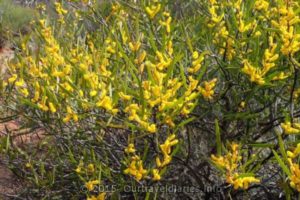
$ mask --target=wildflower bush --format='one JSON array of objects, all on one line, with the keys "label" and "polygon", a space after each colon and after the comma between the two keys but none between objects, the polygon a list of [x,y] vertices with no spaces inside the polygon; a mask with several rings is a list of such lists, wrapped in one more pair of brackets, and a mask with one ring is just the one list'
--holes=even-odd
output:
[{"label": "wildflower bush", "polygon": [[[300,35],[299,2],[291,0],[186,1],[136,1],[97,2],[89,1],[57,1],[50,5],[38,5],[42,18],[34,23],[34,31],[29,35],[24,35],[8,71],[9,77],[1,81],[2,96],[5,100],[3,107],[18,114],[24,126],[42,130],[43,135],[38,145],[27,149],[14,146],[9,135],[2,139],[2,149],[10,158],[10,163],[15,173],[25,178],[29,185],[22,195],[28,195],[35,198],[55,199],[151,199],[194,198],[198,199],[219,197],[226,198],[244,195],[260,197],[285,195],[286,198],[293,198],[300,190],[298,156],[300,152],[297,135],[300,131],[298,97],[300,93],[298,73],[300,65]],[[171,192],[152,189],[167,186],[196,187],[196,191]],[[146,191],[139,191],[137,187],[145,187]],[[51,8],[56,12],[49,16]]]}]

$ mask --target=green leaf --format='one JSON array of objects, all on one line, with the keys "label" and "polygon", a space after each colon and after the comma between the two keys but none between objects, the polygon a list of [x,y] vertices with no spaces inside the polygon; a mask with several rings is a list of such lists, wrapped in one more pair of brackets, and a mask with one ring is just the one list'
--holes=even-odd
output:
[{"label": "green leaf", "polygon": [[191,122],[197,118],[194,117],[190,117],[192,118],[189,118],[183,121],[178,125],[174,131],[175,134],[179,129],[180,128]]},{"label": "green leaf", "polygon": [[280,157],[276,152],[277,151],[272,150],[273,153],[278,163],[284,172],[289,176],[291,176],[291,173],[289,169],[284,163]]},{"label": "green leaf", "polygon": [[278,138],[279,147],[281,155],[282,155],[285,162],[288,163],[288,159],[285,148],[285,145],[282,138],[280,133],[277,132]]},{"label": "green leaf", "polygon": [[255,177],[255,174],[253,173],[239,173],[238,178],[252,177]]},{"label": "green leaf", "polygon": [[248,144],[248,146],[259,148],[272,148],[276,145],[273,144],[265,143],[250,143],[252,144]]},{"label": "green leaf", "polygon": [[39,109],[39,107],[35,104],[30,101],[31,100],[25,99],[21,98],[23,99],[20,100],[22,104],[26,105],[32,108]]},{"label": "green leaf", "polygon": [[220,129],[218,121],[218,119],[215,119],[215,127],[216,139],[217,151],[217,155],[220,156],[221,156],[222,152],[221,136]]},{"label": "green leaf", "polygon": [[[245,171],[246,171],[247,167],[255,161],[257,160],[257,155],[255,154],[253,154],[249,160],[246,160],[248,161],[244,164],[243,164],[241,168]],[[253,171],[255,171],[254,169]]]}]

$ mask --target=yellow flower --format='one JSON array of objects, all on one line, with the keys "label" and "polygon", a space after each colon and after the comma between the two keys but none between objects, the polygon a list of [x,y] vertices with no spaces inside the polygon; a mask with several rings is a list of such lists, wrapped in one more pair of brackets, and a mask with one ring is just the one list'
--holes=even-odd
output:
[{"label": "yellow flower", "polygon": [[[281,123],[281,126],[286,134],[299,134],[300,132],[300,126],[299,128],[295,127],[292,126],[291,122],[284,122],[286,123]],[[295,125],[294,123],[293,125]]]},{"label": "yellow flower", "polygon": [[133,143],[130,143],[126,149],[125,147],[125,152],[129,154],[130,153],[135,153],[135,151],[136,151]]},{"label": "yellow flower", "polygon": [[257,37],[261,36],[261,32],[260,31],[256,31],[254,35]]},{"label": "yellow flower", "polygon": [[133,43],[134,42],[129,42],[129,48],[132,49],[130,50],[134,52],[138,51],[141,45],[141,42],[137,41],[139,42]]},{"label": "yellow flower", "polygon": [[156,130],[156,125],[154,124],[149,125],[147,127],[147,131],[149,131],[151,133],[156,133],[157,129]]},{"label": "yellow flower", "polygon": [[161,175],[160,177],[159,170],[158,169],[154,169],[152,170],[153,178],[151,178],[155,181],[157,181],[161,180]]},{"label": "yellow flower", "polygon": [[259,69],[254,67],[246,60],[244,60],[244,66],[242,70],[242,72],[243,72],[248,75],[250,76],[250,80],[253,82],[255,82],[260,85],[266,84],[265,83],[265,81],[262,76],[262,71]]},{"label": "yellow flower", "polygon": [[300,172],[299,165],[295,163],[294,164],[290,158],[289,160],[288,158],[290,167],[291,175],[289,176],[290,182],[290,186],[295,189],[299,192],[300,192]]},{"label": "yellow flower", "polygon": [[55,77],[63,77],[65,75],[64,72],[56,71],[56,70],[51,74]]},{"label": "yellow flower", "polygon": [[219,156],[211,155],[211,158],[214,163],[224,169],[228,170],[229,174],[232,174],[235,169],[237,168],[238,164],[238,163],[241,158],[239,155],[239,145],[235,143],[232,143],[231,146],[231,151],[229,152],[224,156]]},{"label": "yellow flower", "polygon": [[140,117],[138,114],[137,114],[140,108],[139,107],[137,104],[130,104],[130,105],[126,107],[124,111],[127,113],[129,113],[129,115],[128,119],[131,121],[135,121],[143,128],[151,133],[156,133],[157,129],[155,124],[151,124],[146,121],[144,121],[143,117],[145,117],[145,115]]},{"label": "yellow flower", "polygon": [[118,111],[118,109],[114,109],[112,103],[112,99],[110,97],[106,96],[104,97],[99,101],[98,101],[96,105],[99,107],[101,107],[114,114],[116,114]]},{"label": "yellow flower", "polygon": [[123,92],[119,92],[118,95],[119,93],[120,98],[126,101],[128,101],[132,99],[132,96],[124,94]]},{"label": "yellow flower", "polygon": [[147,55],[147,52],[144,50],[143,49],[142,53],[139,54],[139,55],[135,61],[136,64],[139,64],[143,63]]},{"label": "yellow flower", "polygon": [[67,10],[63,9],[61,3],[57,2],[54,3],[56,11],[59,15],[63,15],[67,14]]},{"label": "yellow flower", "polygon": [[133,176],[137,181],[140,181],[144,176],[147,172],[148,171],[143,168],[143,163],[139,156],[132,156],[131,159],[130,163],[127,169],[124,170],[125,175],[126,174],[129,174]]},{"label": "yellow flower", "polygon": [[37,104],[40,109],[46,112],[49,110],[49,107],[43,103],[39,103]]},{"label": "yellow flower", "polygon": [[223,13],[220,15],[217,14],[217,6],[213,5],[215,4],[213,2],[210,8],[209,7],[209,12],[211,16],[210,19],[210,23],[207,25],[210,27],[214,27],[219,23],[220,23],[224,16],[224,13]]},{"label": "yellow flower", "polygon": [[15,86],[19,87],[24,86],[25,83],[23,79],[21,79],[15,82]]},{"label": "yellow flower", "polygon": [[260,180],[254,177],[250,176],[249,177],[245,177],[235,178],[232,183],[234,187],[235,190],[236,188],[236,190],[240,188],[244,189],[244,190],[248,189],[249,185],[249,184],[254,183],[260,183]]},{"label": "yellow flower", "polygon": [[239,162],[242,158],[239,154],[239,145],[235,143],[232,143],[230,147],[230,151],[229,151],[223,156],[219,156],[211,155],[211,158],[214,164],[225,170],[225,172],[226,182],[234,186],[234,189],[240,189],[238,188],[244,189],[248,189],[250,183],[258,183],[261,181],[253,176],[244,176],[240,174],[239,173]]},{"label": "yellow flower", "polygon": [[216,85],[217,80],[216,78],[208,82],[206,80],[204,83],[204,87],[199,87],[198,89],[201,94],[202,94],[205,99],[212,99],[214,94],[214,90],[213,90]]},{"label": "yellow flower", "polygon": [[163,160],[161,161],[159,157],[156,157],[156,161],[157,167],[163,167],[167,165],[171,162],[172,159],[171,154],[171,150],[172,146],[176,145],[179,141],[176,138],[175,134],[171,134],[165,141],[163,145],[162,143],[160,146],[160,148],[163,154]]},{"label": "yellow flower", "polygon": [[190,73],[195,73],[199,71],[201,67],[201,65],[205,57],[206,52],[202,53],[199,57],[199,53],[195,51],[194,53],[193,51],[192,58],[193,58],[192,67],[191,67],[186,70]]},{"label": "yellow flower", "polygon": [[68,123],[69,122],[71,118],[70,115],[67,115],[67,116],[63,118],[63,122],[66,123]]},{"label": "yellow flower", "polygon": [[80,161],[76,169],[75,168],[76,173],[81,173],[82,171],[82,167],[83,169],[84,164],[82,160],[80,160]]},{"label": "yellow flower", "polygon": [[95,167],[94,164],[89,164],[87,167],[87,172],[92,173],[95,171]]},{"label": "yellow flower", "polygon": [[166,116],[165,121],[166,124],[173,128],[174,126],[175,128],[175,124],[170,116]]},{"label": "yellow flower", "polygon": [[26,168],[31,168],[32,166],[33,165],[29,162],[28,161],[25,165]]},{"label": "yellow flower", "polygon": [[13,74],[8,80],[9,83],[11,83],[15,82],[18,77],[17,74]]},{"label": "yellow flower", "polygon": [[300,51],[300,34],[299,34],[294,30],[296,30],[296,26],[299,22],[300,24],[300,19],[296,12],[297,7],[298,7],[296,3],[293,3],[293,0],[285,5],[278,9],[280,16],[278,20],[279,21],[271,20],[272,24],[274,27],[279,29],[281,33],[280,33],[283,44],[281,47],[281,52],[285,55],[289,55],[293,56],[296,53]]},{"label": "yellow flower", "polygon": [[20,92],[25,96],[23,97],[28,97],[29,95],[28,89],[26,88],[22,88],[21,90],[20,88]]},{"label": "yellow flower", "polygon": [[85,183],[85,187],[89,190],[87,191],[93,191],[96,185],[100,184],[100,181],[98,180],[92,180],[94,181],[89,181]]},{"label": "yellow flower", "polygon": [[87,200],[105,200],[105,197],[106,193],[100,193],[97,197],[93,195],[93,196],[87,198]]},{"label": "yellow flower", "polygon": [[246,104],[245,100],[244,102],[243,100],[240,104],[241,109],[242,108],[245,108]]},{"label": "yellow flower", "polygon": [[62,84],[61,83],[61,87],[65,89],[65,90],[69,92],[73,92],[74,90],[72,86],[67,82],[66,82]]},{"label": "yellow flower", "polygon": [[78,120],[78,115],[74,113],[73,116],[73,118],[74,122],[78,122],[79,118]]},{"label": "yellow flower", "polygon": [[246,26],[243,20],[241,18],[239,21],[239,25],[238,30],[242,33],[246,32],[246,31],[250,30],[250,29],[253,25],[254,23],[255,25],[255,22],[251,23],[248,23]]},{"label": "yellow flower", "polygon": [[51,102],[48,103],[48,104],[51,112],[54,113],[57,111],[53,103]]},{"label": "yellow flower", "polygon": [[66,123],[70,121],[72,118],[74,122],[77,122],[78,120],[78,115],[74,112],[70,106],[67,106],[67,114],[63,120],[64,123]]},{"label": "yellow flower", "polygon": [[263,11],[267,11],[269,6],[269,2],[264,0],[257,0],[255,3],[255,9]]},{"label": "yellow flower", "polygon": [[93,90],[90,92],[90,96],[93,97],[97,95],[97,91],[96,90]]},{"label": "yellow flower", "polygon": [[166,32],[169,33],[171,32],[171,25],[172,17],[170,17],[170,13],[166,13],[168,12],[164,13],[164,15],[168,18],[164,21],[159,20],[161,21],[160,22],[161,25],[166,27]]},{"label": "yellow flower", "polygon": [[295,148],[293,152],[289,151],[287,151],[288,158],[289,157],[293,159],[297,157],[300,153],[300,143],[298,143],[296,148]]},{"label": "yellow flower", "polygon": [[280,72],[279,74],[272,78],[272,80],[281,80],[285,79],[289,77],[289,74],[285,74],[284,72]]},{"label": "yellow flower", "polygon": [[105,200],[105,197],[106,193],[101,193],[97,196],[97,200]]},{"label": "yellow flower", "polygon": [[[156,56],[159,61],[159,62],[156,66],[156,68],[160,71],[164,70],[165,69],[170,66],[170,65],[172,61],[168,56],[168,55],[159,51],[156,51]],[[156,75],[158,76],[162,76],[163,78],[164,74],[162,73],[160,73],[155,70],[153,71],[158,74]],[[160,78],[162,77],[158,78],[158,80],[162,79]],[[158,82],[161,83],[161,81]]]},{"label": "yellow flower", "polygon": [[156,5],[152,5],[145,8],[147,9],[145,9],[147,14],[149,15],[150,19],[153,19],[160,10],[161,8],[161,4],[159,3]]}]

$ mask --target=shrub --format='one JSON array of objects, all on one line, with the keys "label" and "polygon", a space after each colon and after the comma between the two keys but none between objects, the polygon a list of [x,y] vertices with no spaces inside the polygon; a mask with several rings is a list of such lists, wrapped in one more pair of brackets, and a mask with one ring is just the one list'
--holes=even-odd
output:
[{"label": "shrub", "polygon": [[[86,198],[91,199],[118,198],[139,199],[200,197],[207,198],[219,195],[238,197],[241,191],[249,191],[252,197],[256,188],[268,194],[268,189],[284,191],[288,199],[299,189],[298,176],[299,167],[296,161],[298,150],[286,151],[298,142],[287,135],[300,133],[298,119],[298,79],[300,46],[298,4],[293,1],[221,1],[211,0],[206,2],[190,1],[182,4],[190,8],[193,4],[195,9],[186,16],[184,9],[181,15],[171,16],[179,10],[169,2],[153,0],[106,3],[101,6],[89,1],[64,3],[54,2],[56,17],[46,17],[36,22],[34,33],[23,41],[17,58],[10,66],[10,76],[4,83],[5,93],[9,92],[14,95],[7,95],[6,102],[17,102],[16,110],[22,111],[22,119],[34,127],[42,128],[47,135],[38,150],[30,153],[6,144],[6,151],[13,157],[12,162],[19,165],[14,169],[33,183],[30,194],[40,198]],[[166,191],[133,191],[138,187],[165,186],[169,184],[192,187],[196,184],[196,193],[185,192],[170,194]],[[282,167],[283,173],[274,174],[284,184],[283,188],[269,186],[268,165]],[[29,42],[35,42],[38,48],[30,48]],[[218,191],[207,190],[217,185]],[[201,150],[213,155],[208,158]]]}]

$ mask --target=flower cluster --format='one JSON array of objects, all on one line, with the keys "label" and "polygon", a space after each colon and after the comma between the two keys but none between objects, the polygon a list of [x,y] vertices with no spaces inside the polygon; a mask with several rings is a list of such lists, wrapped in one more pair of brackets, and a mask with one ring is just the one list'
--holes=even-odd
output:
[{"label": "flower cluster", "polygon": [[279,57],[279,55],[275,53],[277,46],[278,45],[274,43],[274,39],[271,35],[269,38],[269,48],[265,50],[264,55],[264,57],[262,61],[262,69],[255,67],[253,67],[246,59],[244,62],[244,67],[242,70],[245,74],[249,75],[252,82],[256,82],[257,84],[261,85],[265,84],[265,81],[263,77],[270,71],[270,69],[274,68],[276,65],[275,66],[275,62]]},{"label": "flower cluster", "polygon": [[153,179],[153,180],[157,181],[161,179],[161,177],[159,173],[160,169],[161,169],[166,166],[171,162],[172,158],[171,154],[172,152],[172,146],[176,145],[178,143],[178,139],[176,139],[174,134],[173,134],[169,136],[164,143],[160,145],[160,149],[163,155],[163,159],[161,160],[159,156],[156,157],[156,168],[152,169]]},{"label": "flower cluster", "polygon": [[[278,70],[279,67],[276,62],[280,60],[283,56],[291,61],[293,65],[300,66],[295,56],[300,49],[299,40],[300,37],[297,31],[300,20],[296,13],[299,6],[296,2],[287,0],[282,3],[276,2],[272,3],[264,0],[255,0],[253,7],[249,6],[246,2],[241,0],[228,2],[213,0],[208,2],[208,25],[212,30],[213,42],[222,58],[231,61],[235,58],[241,59],[244,66],[241,71],[250,77],[250,81],[260,85],[264,85],[271,81],[278,81],[286,78],[294,72],[292,71],[287,72]],[[253,51],[254,46],[246,41],[251,40],[255,41],[259,38],[266,38],[269,37],[267,44],[258,43],[254,45],[260,45],[265,52],[258,53]],[[276,30],[279,34],[275,34],[274,32],[262,31],[259,25],[260,23],[269,28]],[[253,63],[249,61],[249,57],[254,57],[252,53],[256,53],[256,56],[260,54],[259,58]],[[229,19],[234,19],[234,23],[229,24]],[[250,16],[248,14],[250,10],[254,14]],[[275,71],[276,69],[276,75],[270,75]],[[235,52],[239,52],[238,56]]]},{"label": "flower cluster", "polygon": [[225,22],[224,14],[224,10],[225,6],[223,2],[212,0],[209,5],[209,11],[210,15],[209,20],[208,27],[214,29],[213,34],[213,42],[216,46],[220,46],[219,51],[219,53],[230,60],[232,60],[234,55],[236,54],[234,47],[234,40],[229,36],[229,32]]},{"label": "flower cluster", "polygon": [[296,26],[300,23],[300,19],[298,15],[296,14],[296,10],[297,8],[298,10],[299,6],[294,0],[285,0],[285,3],[277,8],[278,17],[277,20],[272,20],[272,24],[274,27],[279,29],[281,34],[281,39],[283,43],[281,47],[281,52],[285,55],[289,55],[294,56],[295,54],[296,53],[300,51],[300,34],[296,34]]},{"label": "flower cluster", "polygon": [[106,193],[101,193],[97,196],[95,196],[93,195],[87,198],[87,200],[105,200]]},{"label": "flower cluster", "polygon": [[63,8],[61,3],[60,2],[56,2],[54,3],[56,11],[58,15],[58,22],[63,23],[65,23],[64,19],[64,15],[65,15],[67,14],[67,10]]},{"label": "flower cluster", "polygon": [[283,128],[284,132],[284,133],[289,134],[296,134],[300,133],[300,123],[294,122],[296,123],[292,123],[288,121],[284,122],[286,123],[281,123],[281,127]]},{"label": "flower cluster", "polygon": [[138,181],[139,181],[147,174],[147,170],[145,168],[144,170],[143,162],[140,158],[139,156],[135,155],[131,157],[130,162],[128,168],[124,170],[124,173],[132,176]]},{"label": "flower cluster", "polygon": [[148,171],[152,171],[152,180],[157,181],[161,180],[161,178],[160,171],[169,164],[172,160],[172,147],[176,145],[179,142],[174,133],[173,135],[168,136],[164,143],[160,145],[160,149],[163,156],[162,159],[158,156],[156,157],[155,164],[156,166],[151,168],[151,169],[146,170],[143,165],[143,161],[140,158],[140,156],[136,155],[136,151],[135,147],[133,143],[131,143],[125,148],[124,152],[130,156],[130,158],[128,164],[128,168],[124,170],[124,173],[132,176],[138,181],[139,181],[147,175]]},{"label": "flower cluster", "polygon": [[149,15],[150,19],[153,19],[161,9],[161,2],[160,4],[158,0],[153,0],[153,3],[155,3],[151,5],[146,7],[146,13]]},{"label": "flower cluster", "polygon": [[294,162],[293,160],[297,158],[299,156],[300,152],[300,143],[298,143],[296,147],[293,151],[287,151],[288,161],[290,172],[291,174],[289,175],[290,185],[290,186],[298,191],[300,191],[300,171],[299,164]]},{"label": "flower cluster", "polygon": [[233,185],[234,189],[238,189],[240,188],[244,189],[248,189],[250,183],[258,183],[261,181],[253,176],[245,175],[241,173],[239,168],[240,164],[242,158],[239,151],[239,145],[235,143],[230,144],[230,149],[227,154],[223,156],[219,156],[211,155],[211,160],[212,158],[213,163],[225,171],[226,181],[228,183],[232,185]]},{"label": "flower cluster", "polygon": [[83,160],[80,160],[75,170],[76,173],[81,180],[84,181],[84,186],[88,192],[87,199],[88,200],[104,200],[106,195],[106,193],[104,192],[100,193],[97,195],[89,195],[92,193],[94,194],[95,190],[96,192],[96,187],[100,185],[101,184],[101,180],[100,182],[98,175],[99,172],[97,167],[93,163],[85,164]]}]

